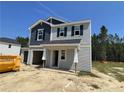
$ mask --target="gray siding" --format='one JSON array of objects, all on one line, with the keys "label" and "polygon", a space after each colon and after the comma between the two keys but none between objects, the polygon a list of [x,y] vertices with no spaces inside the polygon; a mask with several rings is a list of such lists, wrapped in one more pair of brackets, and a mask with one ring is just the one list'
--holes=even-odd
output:
[{"label": "gray siding", "polygon": [[[30,45],[38,45],[42,43],[50,40],[51,27],[47,24],[45,23],[41,23],[43,24],[39,24],[33,28],[32,28],[31,32]],[[36,40],[37,36],[36,37],[38,29],[44,29],[45,31],[45,36],[44,40],[40,41],[38,41]]]},{"label": "gray siding", "polygon": [[69,70],[73,68],[74,64],[73,65],[74,54],[74,50],[73,49],[69,49],[65,52],[67,52],[66,59],[66,61],[59,61],[59,68],[69,69]]},{"label": "gray siding", "polygon": [[[89,40],[90,36],[90,23],[83,23],[83,34],[82,36],[71,36],[71,27],[74,25],[70,25],[66,26],[67,28],[67,36],[65,37],[66,36],[61,36],[57,37],[57,28],[59,27],[53,27],[52,30],[52,35],[51,39],[54,40],[62,40],[75,39],[82,39],[82,44],[85,44],[83,45],[88,44],[90,45],[90,38]],[[77,25],[82,25],[81,23]],[[65,27],[65,26],[64,25],[64,27]]]},{"label": "gray siding", "polygon": [[[90,72],[92,67],[91,56],[91,52],[90,54],[91,50],[90,52],[90,47],[81,47],[79,51],[78,57],[79,61],[77,65],[77,70],[82,71],[89,71]],[[76,69],[75,68],[75,64],[73,63],[74,57],[74,49],[68,49],[67,52],[67,57],[66,61],[60,61],[59,63],[59,67],[62,68],[72,70]]]},{"label": "gray siding", "polygon": [[[78,56],[79,62],[77,66],[77,69],[80,70],[87,71],[91,71],[92,66],[91,53],[91,34],[90,23],[84,23],[83,26],[84,27],[83,30],[83,36],[71,36],[71,29],[72,25],[66,27],[68,27],[67,34],[67,36],[65,37],[57,37],[57,28],[55,27],[56,28],[52,28],[52,40],[62,40],[77,39],[81,39],[80,48]],[[64,68],[72,70],[76,69],[75,68],[73,61],[74,57],[74,50],[69,51],[68,49],[67,54],[67,58],[66,62],[60,62],[60,68]],[[80,25],[82,24],[77,24]]]},{"label": "gray siding", "polygon": [[81,47],[79,53],[78,58],[79,56],[79,62],[77,66],[77,69],[80,70],[87,71],[91,71],[92,64],[91,59],[91,52],[90,47]]}]

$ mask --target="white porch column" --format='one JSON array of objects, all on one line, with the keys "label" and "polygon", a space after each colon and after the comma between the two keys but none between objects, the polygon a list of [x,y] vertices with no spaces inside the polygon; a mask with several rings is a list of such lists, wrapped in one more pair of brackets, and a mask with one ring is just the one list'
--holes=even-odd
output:
[{"label": "white porch column", "polygon": [[46,61],[46,49],[44,47],[43,51],[43,55],[42,57],[43,63],[43,69],[45,67]]},{"label": "white porch column", "polygon": [[77,63],[78,63],[78,52],[77,48],[75,48],[74,53],[74,61],[72,62]]},{"label": "white porch column", "polygon": [[43,54],[42,60],[46,60],[46,49],[44,47]]},{"label": "white porch column", "polygon": [[33,52],[30,48],[28,51],[28,59],[27,64],[33,65],[32,64],[33,56]]},{"label": "white porch column", "polygon": [[22,49],[21,52],[22,61],[24,64],[23,60],[24,62],[24,51]]},{"label": "white porch column", "polygon": [[50,65],[48,66],[52,67],[52,63],[53,57],[53,50],[51,48],[50,53]]},{"label": "white porch column", "polygon": [[75,74],[77,70],[78,57],[78,52],[77,48],[75,48],[74,54],[74,58],[75,70]]}]

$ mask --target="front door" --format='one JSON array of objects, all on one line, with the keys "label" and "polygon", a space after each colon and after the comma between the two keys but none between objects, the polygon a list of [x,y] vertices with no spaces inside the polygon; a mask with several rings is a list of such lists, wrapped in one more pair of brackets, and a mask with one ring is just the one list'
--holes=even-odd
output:
[{"label": "front door", "polygon": [[31,64],[38,65],[42,65],[43,63],[42,59],[43,53],[43,51],[33,51],[33,63]]},{"label": "front door", "polygon": [[58,50],[54,50],[53,52],[53,56],[52,65],[54,67],[58,67],[58,60],[59,54]]}]

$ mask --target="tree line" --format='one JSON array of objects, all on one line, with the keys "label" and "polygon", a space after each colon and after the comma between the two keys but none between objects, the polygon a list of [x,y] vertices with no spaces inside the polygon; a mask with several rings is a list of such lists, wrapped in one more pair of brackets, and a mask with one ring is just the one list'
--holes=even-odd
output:
[{"label": "tree line", "polygon": [[21,44],[21,47],[28,47],[28,43],[29,39],[28,37],[22,37],[18,36],[17,38],[16,36],[16,41],[20,43],[18,44]]},{"label": "tree line", "polygon": [[100,29],[100,33],[98,35],[94,34],[92,36],[92,60],[97,61],[109,61],[120,62],[124,62],[124,36],[123,38],[118,36],[115,32],[115,35],[109,34],[108,33],[108,29],[104,26],[103,25]]}]

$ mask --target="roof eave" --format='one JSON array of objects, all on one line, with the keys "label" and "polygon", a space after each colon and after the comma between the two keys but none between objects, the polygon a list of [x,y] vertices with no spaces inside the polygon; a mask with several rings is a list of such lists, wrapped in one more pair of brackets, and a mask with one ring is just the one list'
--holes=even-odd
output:
[{"label": "roof eave", "polygon": [[48,16],[47,21],[52,18],[65,23],[69,23],[65,21],[58,18],[53,17],[49,17]]},{"label": "roof eave", "polygon": [[81,44],[79,43],[74,43],[70,44],[40,44],[40,46],[79,46]]},{"label": "roof eave", "polygon": [[91,20],[81,20],[83,21],[78,21],[74,22],[66,23],[55,25],[51,26],[53,27],[56,27],[69,25],[73,25],[83,23],[91,23]]},{"label": "roof eave", "polygon": [[21,46],[21,44],[11,42],[1,41],[0,40],[0,44],[11,44]]},{"label": "roof eave", "polygon": [[43,22],[51,26],[52,27],[57,27],[62,26],[71,25],[83,23],[87,23],[87,22],[91,23],[91,19],[90,21],[89,19],[80,21],[72,22],[68,23],[68,22],[62,24],[54,25],[50,23],[40,19],[41,20],[39,20],[34,24],[32,26],[28,28],[30,30],[40,23],[42,24],[42,22]]}]

